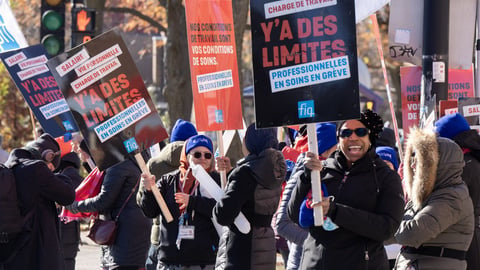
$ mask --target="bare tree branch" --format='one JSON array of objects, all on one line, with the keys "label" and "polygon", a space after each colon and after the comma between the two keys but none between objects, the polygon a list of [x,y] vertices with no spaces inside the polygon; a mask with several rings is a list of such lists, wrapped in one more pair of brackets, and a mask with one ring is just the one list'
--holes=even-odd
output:
[{"label": "bare tree branch", "polygon": [[150,17],[145,15],[138,11],[130,8],[120,7],[105,7],[104,12],[105,12],[128,13],[141,19],[147,22],[153,26],[154,27],[158,29],[158,33],[162,32],[167,32],[167,29],[162,25]]}]

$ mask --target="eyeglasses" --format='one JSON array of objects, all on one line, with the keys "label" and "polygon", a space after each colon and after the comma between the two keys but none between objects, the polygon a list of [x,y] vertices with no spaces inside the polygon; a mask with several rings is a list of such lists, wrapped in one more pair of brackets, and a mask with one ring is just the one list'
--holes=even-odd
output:
[{"label": "eyeglasses", "polygon": [[193,155],[194,158],[199,159],[203,156],[201,155],[203,155],[205,159],[211,159],[212,157],[212,153],[207,152],[201,153],[203,152],[194,152]]},{"label": "eyeglasses", "polygon": [[358,128],[353,130],[351,129],[341,129],[339,132],[339,136],[343,138],[347,138],[351,136],[354,132],[358,137],[363,137],[367,135],[369,132],[370,131],[366,128]]}]

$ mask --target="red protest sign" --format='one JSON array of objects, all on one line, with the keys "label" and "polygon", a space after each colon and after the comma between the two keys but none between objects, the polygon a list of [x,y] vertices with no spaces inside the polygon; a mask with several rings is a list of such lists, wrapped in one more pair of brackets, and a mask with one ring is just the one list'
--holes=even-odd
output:
[{"label": "red protest sign", "polygon": [[408,134],[411,127],[418,126],[419,120],[419,113],[421,85],[420,85],[422,69],[419,67],[414,66],[412,67],[401,67],[400,71],[401,83],[402,110],[402,119],[404,134]]},{"label": "red protest sign", "polygon": [[243,129],[242,114],[236,52],[234,29],[231,0],[187,0],[185,4],[186,8],[186,19],[190,61],[190,68],[197,130],[204,131]]},{"label": "red protest sign", "polygon": [[473,66],[469,69],[449,69],[448,74],[449,81],[448,94],[448,100],[457,100],[460,98],[474,97],[475,93],[474,85],[474,79]]},{"label": "red protest sign", "polygon": [[[419,120],[420,99],[422,68],[417,66],[410,66],[406,67],[401,67],[400,71],[401,81],[402,110],[403,128],[407,135],[411,127],[418,126]],[[455,69],[448,69],[448,76],[449,80],[448,99],[451,100],[458,100],[458,98],[474,97],[473,68],[467,70]],[[446,112],[440,108],[441,117]],[[438,101],[444,104],[448,104]]]}]

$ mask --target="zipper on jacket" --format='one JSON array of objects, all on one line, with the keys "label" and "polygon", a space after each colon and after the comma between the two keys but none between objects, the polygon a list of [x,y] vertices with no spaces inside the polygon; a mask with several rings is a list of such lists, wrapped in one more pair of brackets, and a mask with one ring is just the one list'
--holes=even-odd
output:
[{"label": "zipper on jacket", "polygon": [[368,261],[369,259],[369,255],[368,250],[365,250],[365,261]]}]

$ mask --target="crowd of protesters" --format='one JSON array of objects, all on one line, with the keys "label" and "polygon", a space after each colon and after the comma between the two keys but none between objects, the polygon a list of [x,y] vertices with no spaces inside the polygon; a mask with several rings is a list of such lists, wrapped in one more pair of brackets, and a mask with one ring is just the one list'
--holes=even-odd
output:
[{"label": "crowd of protesters", "polygon": [[[26,221],[21,234],[11,244],[0,243],[2,251],[9,249],[13,251],[6,261],[0,261],[0,269],[74,269],[80,241],[79,219],[58,217],[68,213],[82,217],[94,212],[102,219],[116,220],[118,228],[114,244],[102,246],[99,264],[99,269],[216,270],[276,270],[278,252],[282,254],[284,269],[480,269],[480,137],[460,114],[447,115],[436,121],[434,129],[413,129],[406,136],[404,145],[398,145],[391,129],[385,127],[381,117],[368,109],[359,118],[335,123],[316,124],[317,151],[309,151],[306,125],[297,130],[285,128],[288,140],[279,141],[277,128],[256,129],[254,122],[246,130],[242,143],[244,157],[233,165],[227,156],[218,156],[212,141],[207,135],[199,134],[192,123],[179,119],[172,129],[168,143],[163,142],[159,154],[149,159],[147,164],[150,172],[142,172],[135,159],[130,157],[98,174],[103,178],[96,193],[87,198],[78,198],[78,190],[84,183],[80,171],[82,165],[91,174],[95,172],[85,141],[64,142],[45,133],[23,147],[12,151],[3,163],[13,171],[17,184],[18,201]],[[316,202],[312,193],[313,171],[318,171],[321,179],[321,199]],[[214,196],[202,177],[210,178],[224,193],[220,200]],[[173,219],[169,221],[154,195],[154,188],[160,192]],[[399,248],[397,257],[389,261],[385,246],[395,243]],[[240,216],[245,218],[241,223],[249,228],[246,232],[238,223]],[[316,216],[315,208],[321,208],[323,217]],[[399,156],[398,146],[406,151],[403,157]],[[222,185],[221,176],[225,171],[226,183]],[[199,176],[198,169],[206,173]],[[319,218],[322,225],[316,225]]]}]

